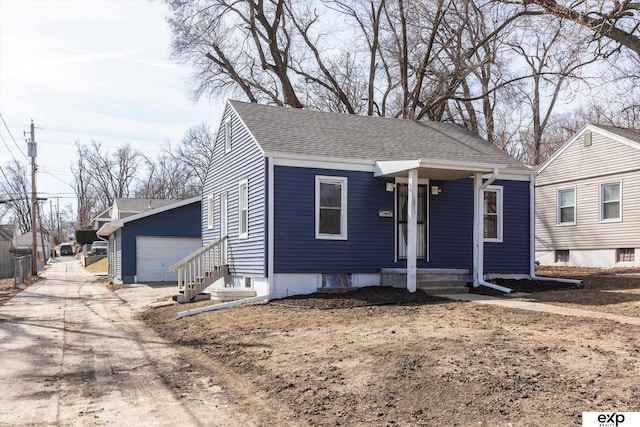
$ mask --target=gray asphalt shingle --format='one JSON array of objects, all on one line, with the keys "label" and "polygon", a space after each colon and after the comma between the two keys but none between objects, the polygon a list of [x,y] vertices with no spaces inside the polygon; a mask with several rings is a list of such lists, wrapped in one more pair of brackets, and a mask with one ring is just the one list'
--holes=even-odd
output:
[{"label": "gray asphalt shingle", "polygon": [[503,164],[515,169],[526,169],[521,163],[509,156],[497,146],[489,143],[465,128],[456,124],[424,121],[351,115],[255,104],[231,100],[230,103],[265,152],[363,160],[408,160],[417,159],[480,163]]}]

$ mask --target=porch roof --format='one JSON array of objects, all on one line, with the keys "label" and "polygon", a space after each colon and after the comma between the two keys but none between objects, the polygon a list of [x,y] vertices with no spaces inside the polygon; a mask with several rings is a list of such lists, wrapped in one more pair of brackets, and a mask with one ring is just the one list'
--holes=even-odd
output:
[{"label": "porch roof", "polygon": [[453,162],[437,161],[421,159],[413,159],[415,160],[381,161],[376,161],[374,177],[406,177],[410,170],[418,169],[418,179],[452,180],[469,177],[475,173],[490,173],[496,169],[503,170],[510,166],[506,164],[494,164],[470,162]]}]

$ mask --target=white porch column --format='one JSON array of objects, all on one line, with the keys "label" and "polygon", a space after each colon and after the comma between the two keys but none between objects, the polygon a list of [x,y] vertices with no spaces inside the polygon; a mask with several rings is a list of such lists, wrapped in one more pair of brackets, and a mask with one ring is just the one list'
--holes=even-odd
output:
[{"label": "white porch column", "polygon": [[411,169],[408,174],[408,201],[407,205],[408,209],[407,216],[407,290],[410,292],[415,292],[417,287],[417,220],[418,186],[418,169]]},{"label": "white porch column", "polygon": [[473,286],[478,288],[482,267],[479,265],[482,259],[483,245],[483,208],[482,173],[474,173],[474,208],[473,231],[473,271],[472,275],[473,279]]}]

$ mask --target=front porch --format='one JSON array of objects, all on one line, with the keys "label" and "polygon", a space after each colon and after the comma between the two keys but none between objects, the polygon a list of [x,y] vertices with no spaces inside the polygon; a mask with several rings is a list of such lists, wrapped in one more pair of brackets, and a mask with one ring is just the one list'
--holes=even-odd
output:
[{"label": "front porch", "polygon": [[[417,289],[430,294],[441,294],[464,293],[470,292],[468,284],[473,280],[468,269],[430,269],[418,268],[416,271]],[[402,288],[406,287],[407,281],[407,269],[403,268],[387,268],[381,270],[380,277],[380,285]]]}]

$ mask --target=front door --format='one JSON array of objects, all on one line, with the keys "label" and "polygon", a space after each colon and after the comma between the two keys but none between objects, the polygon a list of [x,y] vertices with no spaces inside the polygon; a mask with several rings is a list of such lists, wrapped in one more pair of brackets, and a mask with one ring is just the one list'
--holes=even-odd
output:
[{"label": "front door", "polygon": [[[405,260],[407,256],[407,243],[408,184],[397,183],[396,212],[396,241],[398,260]],[[427,221],[428,185],[418,185],[417,225],[417,245],[416,252],[418,260],[427,261]]]}]

